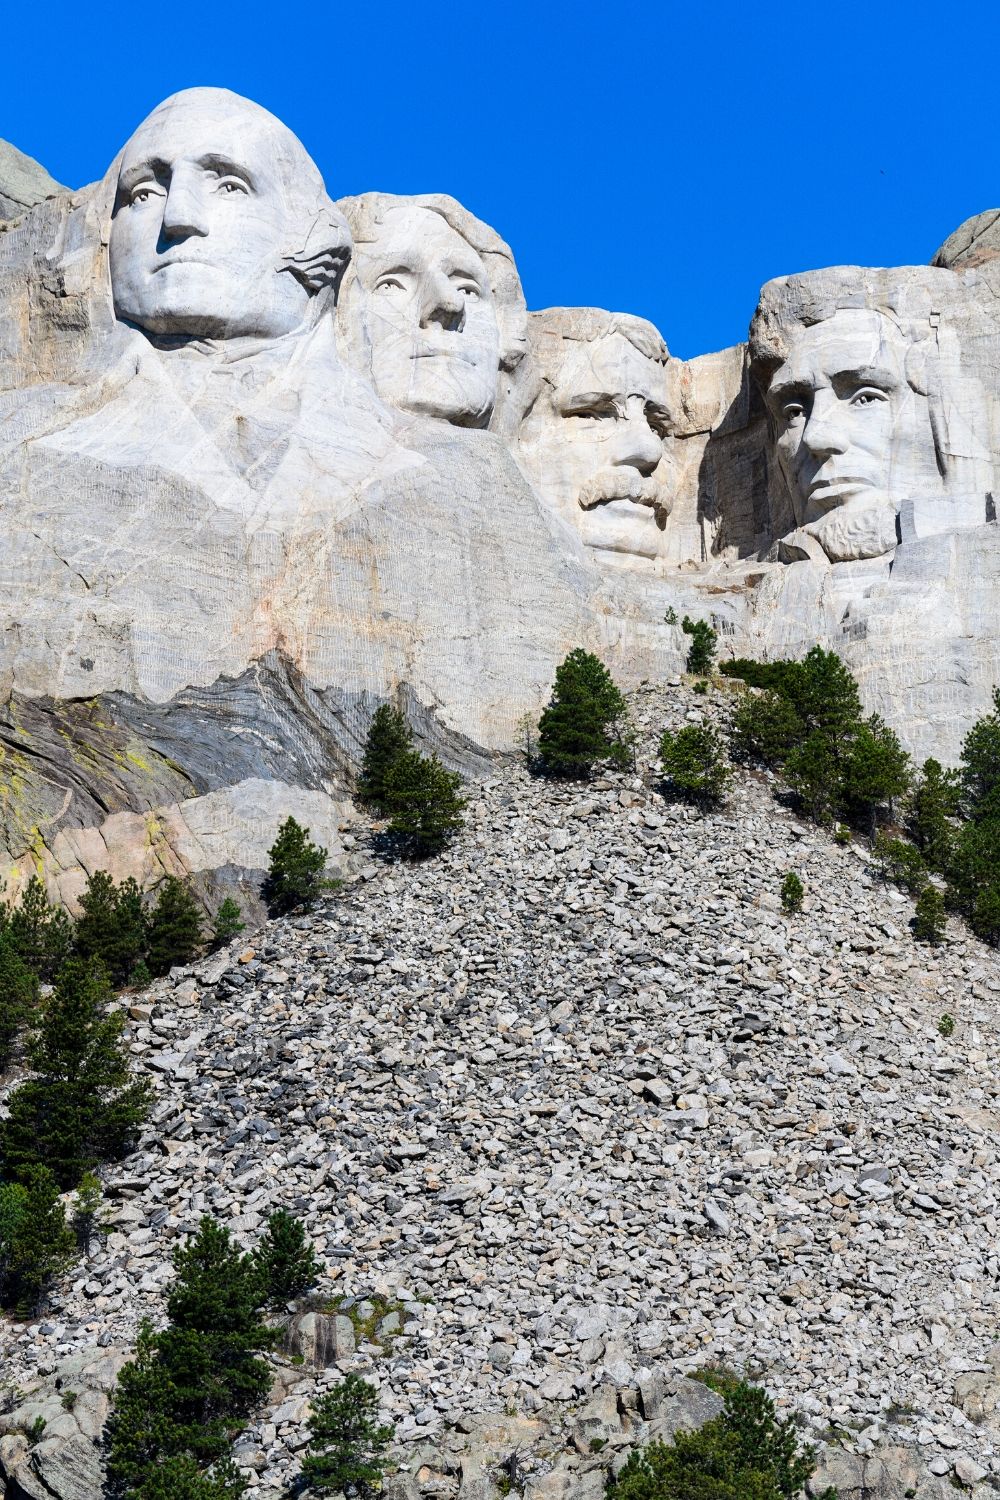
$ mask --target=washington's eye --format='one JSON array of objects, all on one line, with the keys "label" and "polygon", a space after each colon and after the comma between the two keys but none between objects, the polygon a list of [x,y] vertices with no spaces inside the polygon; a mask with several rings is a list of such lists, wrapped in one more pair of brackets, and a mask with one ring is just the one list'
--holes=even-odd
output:
[{"label": "washington's eye", "polygon": [[227,195],[241,194],[248,195],[248,189],[247,184],[237,178],[232,177],[221,179],[218,186],[218,191]]},{"label": "washington's eye", "polygon": [[143,183],[134,188],[129,195],[129,203],[133,205],[146,203],[154,197],[163,195],[157,184],[151,183]]},{"label": "washington's eye", "polygon": [[876,388],[866,388],[854,393],[850,403],[855,406],[869,406],[887,400],[886,393]]}]

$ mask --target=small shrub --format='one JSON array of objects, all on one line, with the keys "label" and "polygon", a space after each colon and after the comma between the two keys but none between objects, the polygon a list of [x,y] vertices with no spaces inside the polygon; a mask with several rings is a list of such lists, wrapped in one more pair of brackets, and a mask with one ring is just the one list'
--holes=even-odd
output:
[{"label": "small shrub", "polygon": [[271,915],[283,915],[300,905],[308,907],[317,899],[323,884],[322,874],[326,864],[327,850],[309,841],[309,829],[302,826],[290,815],[279,827],[276,839],[269,852],[269,870],[263,886],[263,893]]},{"label": "small shrub", "polygon": [[943,1013],[939,1019],[938,1024],[938,1031],[942,1038],[948,1039],[954,1034],[955,1028],[955,1021],[953,1016],[948,1013]]},{"label": "small shrub", "polygon": [[220,905],[213,920],[211,940],[211,947],[214,952],[230,942],[246,929],[242,917],[241,908],[233,898],[227,896]]},{"label": "small shrub", "polygon": [[624,768],[629,762],[629,750],[626,742],[627,704],[604,664],[594,655],[578,648],[569,654],[557,669],[552,697],[539,722],[538,751],[544,768],[552,775],[569,778],[587,778],[598,762],[609,761]]},{"label": "small shrub", "polygon": [[387,777],[386,796],[392,811],[388,832],[403,843],[409,853],[421,857],[438,852],[463,826],[463,810],[467,802],[458,792],[462,780],[457,773],[448,772],[435,755],[426,758],[414,749],[398,756]]},{"label": "small shrub", "polygon": [[43,1417],[38,1416],[32,1422],[25,1432],[29,1448],[37,1445],[43,1438],[47,1424]]},{"label": "small shrub", "polygon": [[67,1390],[62,1392],[61,1397],[61,1405],[64,1410],[71,1412],[75,1407],[78,1397],[78,1393],[73,1390]]},{"label": "small shrub", "polygon": [[149,916],[147,964],[154,977],[165,975],[174,967],[190,963],[204,942],[201,908],[189,887],[176,876],[167,875],[158,888],[156,902]]},{"label": "small shrub", "polygon": [[668,606],[664,615],[664,623],[672,626],[676,626],[678,622],[678,616],[676,610],[673,606]]},{"label": "small shrub", "polygon": [[349,1374],[345,1379],[317,1399],[308,1423],[309,1437],[302,1465],[303,1487],[307,1493],[336,1493],[352,1486],[363,1495],[372,1494],[381,1484],[385,1453],[395,1432],[391,1426],[378,1424],[378,1392],[357,1375]]},{"label": "small shrub", "polygon": [[873,853],[880,866],[884,878],[916,894],[923,889],[927,882],[927,868],[921,854],[914,846],[905,840],[895,839],[879,833],[872,844]]},{"label": "small shrub", "polygon": [[[670,1445],[656,1440],[644,1450],[633,1452],[616,1480],[609,1481],[607,1494],[617,1500],[723,1500],[792,1500],[802,1494],[816,1466],[813,1448],[801,1448],[793,1419],[778,1420],[772,1400],[761,1389],[739,1382],[725,1393],[722,1415],[693,1432],[678,1431]],[[836,1500],[835,1492],[829,1489],[817,1500]]]},{"label": "small shrub", "polygon": [[76,1247],[52,1173],[43,1166],[34,1166],[25,1170],[23,1183],[0,1182],[0,1305],[27,1317],[37,1308],[52,1280],[69,1268],[76,1258]]},{"label": "small shrub", "polygon": [[834,830],[834,841],[840,846],[847,846],[851,844],[852,840],[852,834],[850,829],[842,823],[838,823]]},{"label": "small shrub", "polygon": [[682,622],[682,631],[692,639],[686,659],[687,672],[698,675],[706,675],[711,671],[717,648],[717,633],[706,620],[693,621],[686,615]]},{"label": "small shrub", "polygon": [[706,804],[721,800],[728,786],[731,774],[721,741],[711,725],[685,725],[675,734],[665,730],[661,739],[659,753],[665,778],[675,793],[691,801]]},{"label": "small shrub", "polygon": [[699,680],[693,684],[692,692],[703,697],[709,693],[709,686],[706,680]]},{"label": "small shrub", "polygon": [[79,1247],[84,1254],[88,1254],[94,1237],[107,1227],[102,1218],[103,1195],[99,1179],[94,1172],[84,1172],[77,1190],[73,1207],[72,1227]]},{"label": "small shrub", "polygon": [[927,885],[921,893],[917,901],[915,916],[913,920],[913,932],[916,939],[934,946],[940,945],[944,938],[946,929],[945,902],[942,893],[933,886]]},{"label": "small shrub", "polygon": [[382,705],[376,710],[367,735],[362,762],[356,785],[357,798],[382,816],[390,816],[391,806],[388,797],[388,777],[398,758],[413,749],[412,734],[404,714],[399,710],[388,705]]},{"label": "small shrub", "polygon": [[279,1210],[269,1217],[266,1231],[253,1255],[263,1290],[262,1296],[267,1305],[279,1307],[299,1297],[315,1284],[323,1270],[306,1236],[303,1223],[283,1210]]},{"label": "small shrub", "polygon": [[801,909],[804,896],[804,887],[802,881],[795,872],[790,871],[784,877],[781,888],[781,903],[784,911],[789,914],[797,912]]}]

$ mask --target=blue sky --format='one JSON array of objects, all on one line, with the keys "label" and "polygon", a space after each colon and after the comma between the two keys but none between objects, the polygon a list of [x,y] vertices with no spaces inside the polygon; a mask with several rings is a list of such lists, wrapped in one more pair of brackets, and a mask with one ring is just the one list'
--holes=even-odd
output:
[{"label": "blue sky", "polygon": [[773,4],[511,0],[464,6],[439,0],[371,0],[351,7],[172,1],[154,6],[49,2],[42,12],[23,4],[6,12],[0,134],[43,162],[56,178],[75,187],[98,176],[144,114],[166,94],[193,84],[221,84],[256,99],[289,123],[315,157],[334,197],[370,189],[449,192],[494,226],[513,245],[530,307],[587,303],[640,314],[656,322],[674,353],[688,357],[744,338],[759,284],[771,276],[821,265],[921,263],[965,217],[1000,203],[1000,6],[976,0],[967,3]]}]

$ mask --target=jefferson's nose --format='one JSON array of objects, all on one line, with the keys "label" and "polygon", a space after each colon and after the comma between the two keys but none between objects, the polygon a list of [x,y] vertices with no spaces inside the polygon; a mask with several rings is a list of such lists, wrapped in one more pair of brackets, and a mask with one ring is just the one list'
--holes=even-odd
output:
[{"label": "jefferson's nose", "polygon": [[435,323],[449,331],[462,331],[465,323],[465,302],[461,293],[443,273],[433,271],[429,276],[421,298],[420,327],[427,327]]},{"label": "jefferson's nose", "polygon": [[177,175],[171,180],[164,206],[162,224],[162,233],[168,239],[180,239],[192,235],[205,237],[208,233],[208,223],[200,195],[192,183]]},{"label": "jefferson's nose", "polygon": [[662,441],[651,428],[644,411],[640,409],[628,412],[626,416],[617,423],[611,461],[617,465],[634,467],[645,476],[651,475],[663,455]]},{"label": "jefferson's nose", "polygon": [[811,410],[802,432],[802,443],[816,458],[846,452],[851,442],[847,431],[845,404],[839,400],[834,392],[824,390],[815,393]]}]

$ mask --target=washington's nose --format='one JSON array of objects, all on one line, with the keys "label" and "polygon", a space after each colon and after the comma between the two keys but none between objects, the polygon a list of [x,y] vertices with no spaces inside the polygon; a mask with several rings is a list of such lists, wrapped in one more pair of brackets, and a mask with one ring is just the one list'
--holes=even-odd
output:
[{"label": "washington's nose", "polygon": [[846,427],[844,405],[832,391],[817,392],[802,434],[802,443],[816,458],[845,452],[850,444]]},{"label": "washington's nose", "polygon": [[420,327],[427,327],[435,323],[447,331],[461,331],[465,323],[465,302],[461,293],[443,273],[432,273],[425,287],[421,303]]},{"label": "washington's nose", "polygon": [[193,235],[205,237],[208,233],[208,224],[199,196],[190,183],[176,177],[171,182],[164,206],[162,225],[162,235],[169,240],[180,239]]},{"label": "washington's nose", "polygon": [[644,411],[629,414],[617,424],[612,460],[617,465],[634,467],[645,476],[651,475],[662,457],[662,441],[650,427]]}]

